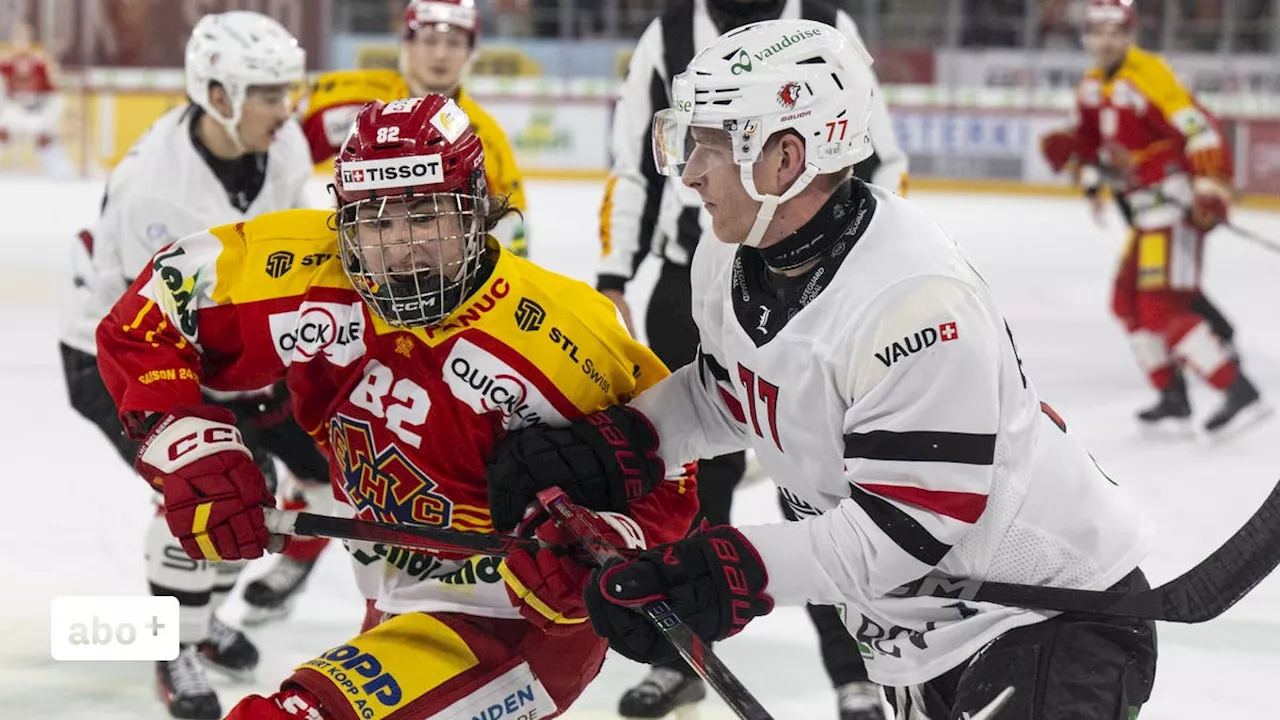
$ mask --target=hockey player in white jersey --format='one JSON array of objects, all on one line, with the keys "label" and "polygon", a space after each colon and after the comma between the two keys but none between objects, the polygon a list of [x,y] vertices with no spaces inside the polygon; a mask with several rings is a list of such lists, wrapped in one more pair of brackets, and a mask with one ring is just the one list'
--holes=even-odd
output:
[{"label": "hockey player in white jersey", "polygon": [[[870,152],[866,126],[871,89],[856,79],[869,56],[831,28],[807,21],[772,21],[729,32],[703,51],[672,84],[673,108],[654,117],[654,146],[658,167],[699,193],[720,242],[700,243],[692,264],[693,311],[701,338],[700,357],[625,406],[648,421],[649,432],[630,441],[674,464],[750,446],[803,521],[740,528],[714,527],[601,570],[585,593],[593,626],[623,655],[647,663],[672,654],[666,639],[634,608],[642,602],[665,596],[688,626],[707,641],[728,637],[777,605],[819,603],[843,606],[848,630],[862,646],[871,680],[887,686],[900,718],[956,719],[978,714],[1007,687],[1015,688],[999,719],[1131,718],[1149,696],[1157,661],[1153,623],[1039,612],[950,598],[895,597],[894,590],[931,574],[1073,588],[1135,590],[1148,587],[1138,564],[1149,550],[1153,527],[1134,502],[1106,477],[1026,377],[1011,334],[988,289],[954,241],[908,200],[849,178],[849,168]],[[490,507],[521,508],[542,487],[593,472],[626,480],[637,471],[589,419],[565,429],[528,429],[508,439],[490,465]],[[495,528],[511,527],[520,519],[494,512]]]},{"label": "hockey player in white jersey", "polygon": [[[112,172],[105,191],[99,219],[91,230],[82,231],[72,250],[73,284],[62,320],[60,346],[71,404],[77,411],[100,427],[130,466],[138,445],[126,437],[97,368],[95,332],[98,324],[159,249],[179,238],[211,226],[247,220],[263,213],[307,205],[304,187],[313,172],[306,141],[291,116],[290,91],[303,80],[305,53],[284,27],[269,17],[251,12],[231,12],[203,17],[194,28],[186,49],[185,70],[190,103],[159,118]],[[179,598],[181,652],[176,660],[156,664],[160,695],[175,718],[221,718],[221,709],[200,662],[242,677],[254,669],[259,653],[243,633],[220,622],[212,611],[234,584],[242,564],[191,561],[158,513],[146,533],[146,571],[152,594]],[[253,395],[210,395],[236,412],[259,463],[273,474],[271,453],[281,459],[295,475],[327,478],[327,465],[309,437],[294,423],[283,388],[267,388]],[[282,258],[278,265],[261,269],[268,282],[293,259]],[[165,382],[165,368],[155,368],[155,382]]]},{"label": "hockey player in white jersey", "polygon": [[[630,328],[634,328],[624,290],[647,253],[662,259],[642,323],[649,347],[673,370],[695,361],[699,335],[690,312],[690,261],[699,242],[714,242],[710,215],[703,210],[696,192],[680,187],[679,178],[661,176],[652,159],[650,129],[653,113],[671,106],[671,77],[686,69],[696,52],[730,30],[763,20],[802,19],[823,22],[861,44],[858,28],[849,13],[821,0],[678,0],[652,21],[636,45],[613,113],[611,153],[613,160],[601,209],[601,254],[595,286],[618,306]],[[841,720],[884,720],[879,690],[867,680],[864,663],[833,606],[806,607],[817,633],[824,667],[835,691]],[[622,693],[618,713],[627,718],[658,718],[706,696],[703,682],[681,658],[669,665],[655,665],[638,684]],[[877,89],[870,111],[869,130],[873,152],[853,167],[854,177],[903,193],[909,164],[896,138],[886,104]],[[729,524],[735,490],[746,472],[746,455],[742,451],[699,460],[698,487],[700,509],[710,524]],[[861,79],[878,89],[875,73],[868,66]],[[789,507],[783,505],[786,517],[795,519]]]}]

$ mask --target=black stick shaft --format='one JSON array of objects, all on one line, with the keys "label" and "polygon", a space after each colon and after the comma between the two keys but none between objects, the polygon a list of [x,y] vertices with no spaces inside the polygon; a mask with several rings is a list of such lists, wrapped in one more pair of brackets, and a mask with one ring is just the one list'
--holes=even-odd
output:
[{"label": "black stick shaft", "polygon": [[[684,624],[665,600],[644,605],[640,610],[665,636],[689,664],[739,717],[745,720],[772,720],[772,716],[705,643]],[[582,541],[587,550],[601,565],[620,555],[596,530],[594,526],[579,514],[586,512],[570,502],[565,494],[558,487],[539,493],[539,500],[543,506],[560,525]]]}]

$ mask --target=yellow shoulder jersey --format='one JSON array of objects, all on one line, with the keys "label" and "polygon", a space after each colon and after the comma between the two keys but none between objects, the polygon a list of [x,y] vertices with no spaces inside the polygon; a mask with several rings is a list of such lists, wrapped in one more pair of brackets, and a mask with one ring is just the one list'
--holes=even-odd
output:
[{"label": "yellow shoulder jersey", "polygon": [[[486,481],[487,460],[506,433],[530,426],[556,426],[628,399],[668,374],[654,354],[627,335],[610,303],[588,286],[545,271],[489,242],[491,265],[471,296],[440,325],[419,329],[392,328],[371,311],[342,270],[329,212],[311,210],[276,213],[183,238],[159,253],[99,327],[100,365],[106,383],[128,425],[137,433],[139,416],[201,402],[200,386],[221,390],[257,389],[284,379],[291,392],[295,419],[328,451],[334,488],[362,519],[492,532]],[[352,547],[364,587],[388,613],[447,610],[491,617],[517,617],[498,573],[469,571],[463,563],[410,554],[391,555],[368,543]],[[652,543],[668,542],[685,534],[697,506],[694,479],[675,466],[656,490],[632,502],[628,511]]]},{"label": "yellow shoulder jersey", "polygon": [[[445,383],[436,392],[465,398],[475,392],[449,382],[449,367],[458,381],[472,369],[483,369],[493,381],[468,401],[477,414],[499,409],[510,429],[539,422],[555,424],[629,399],[669,374],[654,354],[627,334],[610,302],[586,284],[552,273],[508,252],[490,237],[491,268],[468,299],[438,326],[409,329],[390,326],[370,311],[342,268],[331,211],[290,209],[185,237],[160,252],[99,328],[99,344],[110,357],[102,361],[109,383],[122,383],[121,411],[166,411],[182,401],[198,402],[199,386],[226,391],[258,389],[288,376],[299,419],[310,432],[322,427],[334,392],[349,385],[371,359],[393,368],[407,362],[404,372],[425,387]],[[445,379],[421,377],[428,367],[445,370]],[[460,353],[465,346],[480,354]]]},{"label": "yellow shoulder jersey", "polygon": [[1131,46],[1119,68],[1110,74],[1097,66],[1086,73],[1076,92],[1079,143],[1081,158],[1086,165],[1103,164],[1124,175],[1128,184],[1145,187],[1162,181],[1169,175],[1189,170],[1192,174],[1229,179],[1234,171],[1231,156],[1219,123],[1180,82],[1162,57]]}]

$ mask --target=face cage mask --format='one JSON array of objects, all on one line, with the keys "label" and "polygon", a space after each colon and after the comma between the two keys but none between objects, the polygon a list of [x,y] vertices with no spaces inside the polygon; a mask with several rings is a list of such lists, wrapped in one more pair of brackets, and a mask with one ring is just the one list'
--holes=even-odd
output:
[{"label": "face cage mask", "polygon": [[437,193],[426,195],[374,198],[341,205],[338,214],[339,247],[344,270],[358,293],[378,316],[392,326],[410,328],[430,327],[439,324],[472,294],[485,249],[484,221],[488,202],[480,196],[456,193]]},{"label": "face cage mask", "polygon": [[[762,204],[744,242],[748,246],[757,248],[774,215],[778,205],[796,196],[807,187],[818,173],[818,167],[812,163],[807,163],[803,172],[781,196],[758,193],[754,177],[754,164],[761,156],[766,139],[760,131],[760,122],[757,118],[725,120],[717,124],[682,122],[674,109],[665,109],[655,113],[652,131],[652,148],[655,166],[660,174],[682,180],[685,173],[691,168],[699,177],[729,162],[738,166],[740,180],[748,195]],[[691,131],[696,127],[727,133],[731,154],[712,155],[713,151],[698,147]]]}]

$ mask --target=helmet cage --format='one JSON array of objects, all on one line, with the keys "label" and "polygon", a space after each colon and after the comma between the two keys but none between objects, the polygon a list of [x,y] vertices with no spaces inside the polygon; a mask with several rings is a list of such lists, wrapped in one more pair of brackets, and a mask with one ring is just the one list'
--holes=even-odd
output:
[{"label": "helmet cage", "polygon": [[486,250],[487,189],[483,170],[472,172],[466,192],[410,192],[379,196],[370,191],[369,196],[338,204],[337,217],[341,263],[353,286],[374,313],[391,326],[407,328],[428,327],[440,324],[474,292]]}]

